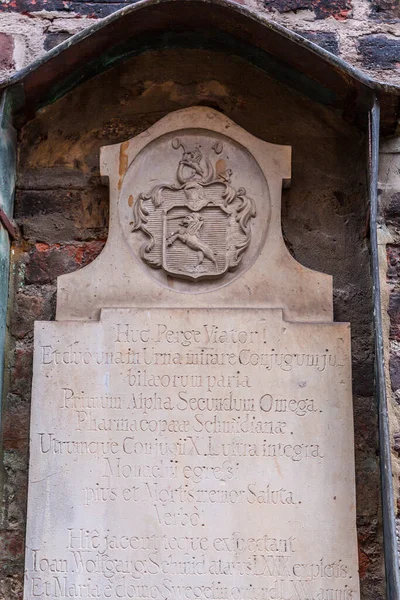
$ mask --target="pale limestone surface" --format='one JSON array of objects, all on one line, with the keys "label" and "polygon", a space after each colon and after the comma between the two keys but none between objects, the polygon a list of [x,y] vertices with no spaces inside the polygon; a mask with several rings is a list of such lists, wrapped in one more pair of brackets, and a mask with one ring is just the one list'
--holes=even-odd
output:
[{"label": "pale limestone surface", "polygon": [[255,600],[358,599],[351,383],[348,324],[285,323],[280,310],[210,309],[151,309],[103,309],[100,322],[36,323],[29,488],[25,599],[55,597]]},{"label": "pale limestone surface", "polygon": [[[281,229],[281,185],[290,181],[290,147],[270,144],[252,136],[219,112],[203,107],[195,107],[171,113],[146,131],[127,142],[102,148],[101,157],[101,174],[110,181],[110,219],[108,240],[103,252],[85,269],[58,278],[57,320],[98,319],[101,308],[134,306],[195,307],[251,307],[282,308],[286,319],[308,321],[332,321],[332,281],[331,276],[315,272],[300,265],[289,253],[283,241]],[[223,142],[224,150],[220,156],[214,154],[215,165],[221,156],[232,173],[232,185],[236,191],[243,187],[256,204],[256,217],[251,221],[252,239],[238,268],[213,281],[187,282],[167,275],[161,270],[150,269],[138,255],[139,246],[149,238],[139,232],[132,232],[133,210],[140,194],[149,193],[155,186],[174,182],[179,154],[172,146],[173,138],[182,137],[189,138],[189,147],[201,142],[211,159],[211,145],[218,141]]]},{"label": "pale limestone surface", "polygon": [[25,600],[67,598],[183,600],[359,600],[355,512],[354,455],[349,324],[332,323],[331,278],[303,268],[287,253],[280,230],[280,192],[290,175],[290,149],[259,141],[213,110],[198,108],[174,113],[131,142],[102,149],[102,174],[109,177],[111,196],[110,236],[104,252],[86,269],[59,279],[57,323],[36,323],[32,401]]}]

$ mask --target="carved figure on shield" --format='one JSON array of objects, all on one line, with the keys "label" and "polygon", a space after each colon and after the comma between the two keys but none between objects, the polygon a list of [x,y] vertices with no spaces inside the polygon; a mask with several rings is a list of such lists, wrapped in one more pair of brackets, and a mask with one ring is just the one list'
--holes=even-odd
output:
[{"label": "carved figure on shield", "polygon": [[204,154],[199,144],[190,150],[186,141],[176,137],[172,142],[173,149],[181,151],[182,155],[178,161],[176,173],[176,182],[155,185],[149,193],[141,193],[133,206],[132,232],[141,231],[149,238],[141,247],[140,256],[150,267],[163,269],[171,276],[196,280],[219,277],[225,273],[238,267],[251,239],[251,219],[256,216],[254,200],[248,197],[244,188],[235,189],[231,184],[232,170],[219,168],[222,161],[217,161],[215,167],[209,157],[210,154],[221,154],[223,147],[222,142],[217,141]]}]

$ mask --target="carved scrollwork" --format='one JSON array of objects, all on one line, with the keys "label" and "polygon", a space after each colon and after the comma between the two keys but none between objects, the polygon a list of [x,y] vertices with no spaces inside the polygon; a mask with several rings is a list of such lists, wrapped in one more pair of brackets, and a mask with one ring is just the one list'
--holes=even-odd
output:
[{"label": "carved scrollwork", "polygon": [[218,277],[238,267],[251,240],[251,221],[256,215],[255,203],[247,194],[243,186],[236,190],[231,184],[232,170],[227,167],[224,160],[218,159],[214,165],[210,157],[211,152],[221,156],[223,143],[217,139],[206,154],[198,144],[191,148],[184,139],[177,137],[172,140],[173,150],[180,150],[182,154],[177,166],[174,183],[165,183],[154,186],[148,193],[141,193],[133,204],[132,232],[142,231],[149,239],[142,244],[140,251],[141,258],[151,267],[163,269],[172,276],[196,280]]}]

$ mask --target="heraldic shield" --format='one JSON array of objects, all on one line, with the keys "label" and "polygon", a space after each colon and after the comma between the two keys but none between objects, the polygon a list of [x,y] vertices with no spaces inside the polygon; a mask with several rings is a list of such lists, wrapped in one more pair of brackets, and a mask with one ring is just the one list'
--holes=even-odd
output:
[{"label": "heraldic shield", "polygon": [[229,215],[221,207],[210,205],[196,212],[188,210],[185,206],[178,206],[174,207],[165,214],[163,230],[163,257],[162,266],[165,271],[177,277],[188,277],[194,279],[199,279],[205,276],[209,278],[216,277],[226,272],[228,268],[227,249],[229,226]]},{"label": "heraldic shield", "polygon": [[180,138],[173,138],[172,148],[181,154],[177,158],[176,181],[155,186],[149,193],[141,193],[133,208],[132,231],[140,230],[150,238],[142,246],[140,252],[141,257],[146,263],[155,268],[161,268],[172,277],[196,280],[217,278],[239,266],[243,255],[251,240],[251,221],[256,215],[255,203],[246,193],[244,188],[235,189],[231,184],[231,170],[218,168],[218,160],[214,165],[209,156],[210,152],[217,155],[223,151],[223,143],[219,140],[204,152],[199,144],[191,148]]}]

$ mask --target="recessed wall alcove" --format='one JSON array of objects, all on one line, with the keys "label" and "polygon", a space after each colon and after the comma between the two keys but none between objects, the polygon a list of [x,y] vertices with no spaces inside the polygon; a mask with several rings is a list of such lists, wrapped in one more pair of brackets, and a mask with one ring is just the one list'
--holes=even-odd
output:
[{"label": "recessed wall alcove", "polygon": [[[285,49],[282,38],[278,62],[248,48],[252,41],[260,45],[259,32],[234,46],[228,34],[214,35],[197,24],[194,32],[163,32],[163,16],[155,4],[153,11],[157,42],[148,37],[132,42],[135,33],[115,45],[111,59],[104,49],[109,43],[106,32],[97,31],[99,50],[95,63],[85,71],[85,51],[91,64],[90,36],[81,38],[80,65],[75,66],[76,56],[71,58],[64,80],[55,75],[61,54],[54,52],[54,65],[27,85],[24,111],[16,110],[18,133],[17,177],[14,218],[21,234],[12,244],[7,348],[11,357],[5,377],[4,422],[5,450],[10,459],[4,478],[9,488],[5,503],[7,516],[22,535],[25,523],[33,319],[46,320],[55,318],[56,277],[87,265],[102,251],[108,232],[108,189],[100,179],[99,147],[122,142],[142,132],[171,111],[193,106],[207,106],[221,112],[250,133],[268,142],[292,146],[292,186],[282,192],[282,229],[289,252],[304,266],[333,276],[334,300],[334,319],[351,323],[357,494],[357,519],[362,600],[377,600],[385,598],[378,435],[378,413],[374,375],[373,306],[368,217],[369,205],[367,170],[368,137],[365,116],[358,116],[358,107],[364,100],[358,82],[358,98],[333,93],[338,79],[347,77],[328,65],[325,85],[315,79],[324,77],[324,64],[311,63],[310,77],[286,67],[282,60],[290,56],[294,47]],[[23,549],[17,554],[15,568],[23,573]],[[45,92],[47,75],[54,78],[51,90]],[[17,80],[14,87],[16,107],[20,101]],[[304,46],[299,52],[298,63],[304,66]],[[234,20],[223,25],[235,34]],[[216,24],[222,1],[211,19]],[[19,436],[12,434],[17,417]],[[211,15],[213,6],[206,4],[203,9]],[[18,482],[18,499],[12,492]]]},{"label": "recessed wall alcove", "polygon": [[[54,286],[54,275],[79,266],[79,253],[86,254],[85,265],[100,250],[107,235],[108,191],[101,183],[99,169],[99,150],[101,146],[118,143],[143,131],[169,112],[185,107],[203,105],[219,110],[254,135],[270,142],[293,146],[292,187],[283,191],[282,223],[286,243],[293,256],[304,265],[334,276],[335,320],[349,321],[352,327],[353,373],[357,470],[358,520],[364,598],[380,598],[382,577],[379,506],[379,466],[376,454],[377,432],[373,377],[373,341],[371,333],[371,285],[368,243],[366,231],[367,209],[365,182],[365,135],[344,119],[340,113],[315,102],[271,77],[242,58],[215,51],[192,49],[172,49],[160,51],[149,51],[125,61],[86,82],[40,112],[20,130],[20,139],[15,217],[22,229],[25,243],[23,257],[17,255],[19,268],[14,268],[18,278],[21,257],[26,265],[26,275],[15,287],[15,296],[11,302],[12,318],[18,320],[20,307],[18,297],[21,284],[25,294],[33,293],[46,301]],[[64,248],[72,257],[60,261],[59,272],[52,272],[51,262],[57,261]]]}]

